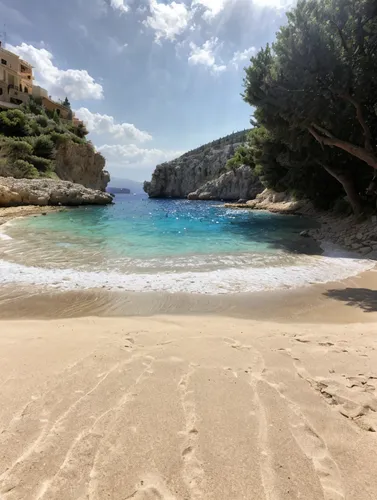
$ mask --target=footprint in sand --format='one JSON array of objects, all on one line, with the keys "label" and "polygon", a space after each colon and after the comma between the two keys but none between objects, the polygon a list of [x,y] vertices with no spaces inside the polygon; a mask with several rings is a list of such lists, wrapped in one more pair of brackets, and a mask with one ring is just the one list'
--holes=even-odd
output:
[{"label": "footprint in sand", "polygon": [[171,494],[164,482],[160,477],[153,475],[148,475],[141,480],[139,485],[136,487],[134,492],[124,498],[124,500],[177,500],[175,496]]}]

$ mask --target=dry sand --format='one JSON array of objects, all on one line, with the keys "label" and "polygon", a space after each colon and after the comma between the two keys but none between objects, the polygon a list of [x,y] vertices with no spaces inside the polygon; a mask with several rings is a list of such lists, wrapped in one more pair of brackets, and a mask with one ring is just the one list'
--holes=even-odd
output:
[{"label": "dry sand", "polygon": [[1,321],[0,346],[0,499],[5,500],[203,500],[376,500],[377,493],[377,312],[364,313],[370,320],[373,315],[376,322],[345,324],[283,323],[214,316],[167,316],[120,318],[85,318],[50,320]]}]

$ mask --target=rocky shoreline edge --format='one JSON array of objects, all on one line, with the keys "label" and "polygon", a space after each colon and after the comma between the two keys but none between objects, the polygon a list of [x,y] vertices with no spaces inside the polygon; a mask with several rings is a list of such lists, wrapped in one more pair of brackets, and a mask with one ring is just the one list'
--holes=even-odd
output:
[{"label": "rocky shoreline edge", "polygon": [[311,237],[320,243],[326,242],[338,245],[346,249],[371,259],[377,260],[377,214],[365,220],[361,220],[352,215],[348,216],[340,216],[333,212],[322,212],[314,208],[311,202],[303,200],[298,201],[294,199],[286,193],[278,193],[265,189],[262,193],[258,194],[255,199],[236,203],[226,203],[223,207],[235,209],[265,210],[274,213],[297,215],[303,215],[315,219],[320,225],[320,227],[306,230],[301,233],[303,237]]},{"label": "rocky shoreline edge", "polygon": [[50,179],[18,179],[11,177],[0,177],[0,207],[12,207],[26,205],[45,206],[75,206],[93,204],[100,205],[111,204],[113,199],[112,195],[103,191],[88,188],[81,184],[66,181]]},{"label": "rocky shoreline edge", "polygon": [[17,179],[10,177],[0,177],[0,226],[15,218],[27,216],[47,215],[49,212],[65,210],[65,209],[84,205],[102,205],[111,204],[113,200],[113,196],[103,191],[88,188],[80,184],[67,181],[48,179]]}]

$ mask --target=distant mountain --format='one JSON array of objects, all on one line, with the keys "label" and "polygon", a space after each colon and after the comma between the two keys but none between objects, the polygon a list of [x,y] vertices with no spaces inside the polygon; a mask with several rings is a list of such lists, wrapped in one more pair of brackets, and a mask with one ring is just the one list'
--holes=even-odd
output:
[{"label": "distant mountain", "polygon": [[143,183],[132,180],[123,178],[113,177],[111,175],[111,179],[108,186],[108,189],[111,190],[111,188],[124,188],[129,189],[132,194],[134,193],[138,194],[143,193],[143,189],[142,184]]},{"label": "distant mountain", "polygon": [[107,192],[114,194],[129,194],[131,193],[130,189],[126,188],[111,187],[107,187]]}]

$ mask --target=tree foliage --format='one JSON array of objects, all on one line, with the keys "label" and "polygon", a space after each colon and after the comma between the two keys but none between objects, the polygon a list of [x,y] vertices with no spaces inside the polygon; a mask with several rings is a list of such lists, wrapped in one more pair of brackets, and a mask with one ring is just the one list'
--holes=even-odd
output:
[{"label": "tree foliage", "polygon": [[377,173],[377,3],[373,0],[299,0],[297,7],[287,14],[287,24],[280,29],[273,44],[261,49],[251,60],[251,64],[246,70],[243,98],[247,103],[256,108],[255,117],[258,128],[249,135],[248,144],[251,156],[246,153],[246,158],[260,174],[263,182],[276,188],[295,190],[302,195],[317,199],[324,198],[331,203],[344,189],[355,212],[363,210],[361,196],[372,176]]},{"label": "tree foliage", "polygon": [[71,105],[69,99],[68,101],[68,97],[65,97],[65,98],[62,104],[64,104],[62,105],[68,108],[71,108]]}]

